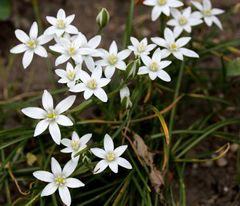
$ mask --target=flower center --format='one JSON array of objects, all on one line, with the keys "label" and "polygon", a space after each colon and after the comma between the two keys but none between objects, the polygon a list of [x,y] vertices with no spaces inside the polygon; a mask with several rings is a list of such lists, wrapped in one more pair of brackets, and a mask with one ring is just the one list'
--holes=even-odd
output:
[{"label": "flower center", "polygon": [[212,15],[212,11],[209,9],[205,10],[204,9],[203,14],[204,16],[208,17]]},{"label": "flower center", "polygon": [[150,66],[149,67],[151,71],[156,72],[158,69],[158,63],[154,61],[150,64]]},{"label": "flower center", "polygon": [[174,42],[170,44],[170,50],[173,51],[177,51],[178,49],[178,48],[175,42]]},{"label": "flower center", "polygon": [[93,79],[87,82],[87,87],[93,90],[96,89],[97,85],[97,83],[95,79]]},{"label": "flower center", "polygon": [[49,113],[47,114],[47,118],[50,120],[55,120],[57,118],[57,114],[54,112]]},{"label": "flower center", "polygon": [[179,23],[180,25],[184,25],[187,24],[188,20],[183,16],[182,15],[179,19]]},{"label": "flower center", "polygon": [[71,146],[73,149],[73,150],[77,151],[78,150],[80,146],[80,142],[77,140],[72,140],[71,142]]},{"label": "flower center", "polygon": [[27,46],[31,49],[35,49],[37,47],[37,43],[36,40],[28,40],[27,42]]},{"label": "flower center", "polygon": [[76,73],[75,71],[69,71],[67,74],[67,78],[72,81],[75,79]]},{"label": "flower center", "polygon": [[161,6],[165,5],[167,2],[167,0],[158,0],[158,4]]},{"label": "flower center", "polygon": [[112,55],[109,55],[107,59],[109,63],[109,64],[113,65],[117,63],[118,59],[116,55],[110,54]]},{"label": "flower center", "polygon": [[116,157],[114,153],[112,152],[108,152],[106,156],[106,160],[108,161],[112,161],[116,159]]},{"label": "flower center", "polygon": [[60,29],[64,29],[65,28],[65,24],[64,20],[60,19],[58,20],[57,21],[57,27]]},{"label": "flower center", "polygon": [[60,176],[55,177],[55,183],[59,186],[63,186],[64,185],[66,181],[64,176],[60,175]]},{"label": "flower center", "polygon": [[137,51],[140,53],[144,52],[146,47],[143,43],[140,43],[137,48]]},{"label": "flower center", "polygon": [[70,56],[73,56],[76,52],[76,51],[75,47],[71,46],[73,47],[69,47],[68,52]]}]

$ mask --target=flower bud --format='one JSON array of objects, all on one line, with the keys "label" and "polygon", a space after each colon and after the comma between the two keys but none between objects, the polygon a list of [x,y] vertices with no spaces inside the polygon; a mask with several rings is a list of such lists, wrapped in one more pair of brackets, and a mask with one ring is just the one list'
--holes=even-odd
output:
[{"label": "flower bud", "polygon": [[120,94],[121,102],[125,105],[126,109],[132,107],[132,103],[130,99],[130,92],[129,88],[125,85],[120,91]]},{"label": "flower bud", "polygon": [[96,21],[98,25],[100,30],[101,30],[108,24],[110,17],[109,13],[106,8],[102,8],[98,15],[97,14]]}]

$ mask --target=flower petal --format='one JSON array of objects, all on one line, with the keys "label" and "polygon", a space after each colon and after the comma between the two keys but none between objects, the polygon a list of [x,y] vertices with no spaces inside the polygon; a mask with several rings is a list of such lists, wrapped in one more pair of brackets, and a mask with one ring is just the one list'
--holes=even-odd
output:
[{"label": "flower petal", "polygon": [[31,50],[26,50],[23,56],[22,63],[25,70],[28,66],[29,66],[32,61],[34,52]]},{"label": "flower petal", "polygon": [[122,166],[123,167],[128,169],[132,169],[132,165],[129,163],[130,162],[125,159],[121,157],[118,157],[120,158],[116,158],[118,159],[116,160],[118,165]]},{"label": "flower petal", "polygon": [[88,133],[90,134],[86,134],[81,137],[80,140],[79,139],[81,145],[86,145],[88,143],[92,136],[92,134]]},{"label": "flower petal", "polygon": [[94,169],[93,173],[96,174],[100,173],[106,169],[108,165],[107,161],[106,160],[102,160],[98,162]]},{"label": "flower petal", "polygon": [[104,138],[104,148],[106,152],[113,151],[114,149],[114,144],[112,139],[107,133]]},{"label": "flower petal", "polygon": [[110,54],[117,54],[118,50],[117,45],[115,41],[113,41],[110,46],[109,51]]},{"label": "flower petal", "polygon": [[111,170],[115,173],[118,173],[118,163],[115,161],[111,161],[113,162],[109,162],[109,166]]},{"label": "flower petal", "polygon": [[46,130],[49,125],[49,121],[47,119],[43,119],[45,120],[42,120],[36,125],[34,133],[34,137],[35,137],[41,134]]},{"label": "flower petal", "polygon": [[42,104],[45,110],[47,111],[51,110],[49,111],[53,110],[53,99],[51,94],[46,90],[44,90],[42,97]]},{"label": "flower petal", "polygon": [[66,186],[70,188],[77,188],[85,186],[86,185],[79,180],[75,178],[67,178],[66,181]]},{"label": "flower petal", "polygon": [[123,145],[118,147],[114,150],[114,154],[118,157],[122,155],[125,151],[127,149],[128,145]]},{"label": "flower petal", "polygon": [[56,121],[57,121],[58,124],[64,126],[71,126],[74,124],[72,122],[67,116],[63,115],[59,115]]},{"label": "flower petal", "polygon": [[70,206],[71,204],[71,198],[69,190],[67,187],[59,187],[58,189],[60,197],[62,201],[66,206]]},{"label": "flower petal", "polygon": [[72,95],[68,97],[63,100],[57,104],[56,108],[54,109],[60,114],[68,110],[73,104],[76,98],[76,95]]},{"label": "flower petal", "polygon": [[49,125],[49,131],[51,136],[55,143],[59,145],[61,141],[61,134],[58,124],[55,122],[51,122]]},{"label": "flower petal", "polygon": [[67,162],[63,169],[63,172],[65,176],[66,177],[70,176],[74,171],[76,169],[78,162],[78,158],[74,159],[72,159]]},{"label": "flower petal", "polygon": [[53,182],[54,179],[54,175],[51,173],[47,171],[35,171],[34,173],[33,171],[33,176],[38,179],[45,182]]},{"label": "flower petal", "polygon": [[15,34],[18,40],[24,43],[25,43],[30,39],[28,35],[23,31],[19,29],[18,28],[15,32]]},{"label": "flower petal", "polygon": [[27,107],[29,108],[25,108],[21,110],[25,115],[31,118],[36,119],[44,119],[46,116],[46,111],[40,108],[36,107]]},{"label": "flower petal", "polygon": [[108,97],[106,93],[102,88],[97,88],[99,89],[94,90],[94,95],[99,99],[104,102],[107,102],[108,101]]},{"label": "flower petal", "polygon": [[54,182],[51,183],[47,184],[43,190],[42,189],[41,196],[48,196],[54,194],[58,187]]},{"label": "flower petal", "polygon": [[34,51],[36,54],[42,57],[46,57],[45,58],[49,55],[48,54],[46,50],[43,46],[39,45],[38,45]]},{"label": "flower petal", "polygon": [[98,148],[91,148],[90,151],[96,156],[103,159],[105,158],[106,154],[105,150]]},{"label": "flower petal", "polygon": [[32,27],[31,25],[29,36],[34,39],[36,39],[38,35],[38,26],[36,22],[33,22]]},{"label": "flower petal", "polygon": [[60,165],[58,161],[53,157],[51,159],[51,170],[52,172],[55,176],[60,174],[61,172],[62,174],[62,170]]},{"label": "flower petal", "polygon": [[18,45],[17,45],[10,50],[10,52],[16,54],[24,52],[28,49],[26,45],[24,44],[20,44]]}]

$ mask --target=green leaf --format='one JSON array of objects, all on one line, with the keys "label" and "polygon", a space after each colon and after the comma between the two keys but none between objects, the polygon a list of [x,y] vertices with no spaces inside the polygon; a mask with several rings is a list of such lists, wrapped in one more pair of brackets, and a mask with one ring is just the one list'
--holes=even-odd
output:
[{"label": "green leaf", "polygon": [[11,5],[10,0],[0,0],[0,19],[1,21],[6,20],[9,18],[11,10]]},{"label": "green leaf", "polygon": [[237,58],[231,61],[226,65],[227,71],[227,76],[236,76],[240,75],[240,58]]}]

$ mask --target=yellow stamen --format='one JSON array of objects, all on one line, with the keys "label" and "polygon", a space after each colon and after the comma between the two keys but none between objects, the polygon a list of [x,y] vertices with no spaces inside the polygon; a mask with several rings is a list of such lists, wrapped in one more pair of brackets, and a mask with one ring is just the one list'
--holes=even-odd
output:
[{"label": "yellow stamen", "polygon": [[137,48],[137,51],[140,53],[144,52],[146,48],[146,46],[142,43],[140,43]]},{"label": "yellow stamen", "polygon": [[173,51],[177,51],[178,48],[175,42],[174,41],[171,45],[170,43],[170,50]]},{"label": "yellow stamen", "polygon": [[118,59],[116,55],[110,54],[112,55],[109,55],[107,59],[109,63],[109,64],[113,65],[117,63]]},{"label": "yellow stamen", "polygon": [[158,4],[162,6],[166,4],[167,0],[158,0]]},{"label": "yellow stamen", "polygon": [[52,112],[53,113],[49,113],[48,112],[47,117],[49,120],[53,120],[56,119],[57,115],[56,113]]},{"label": "yellow stamen", "polygon": [[150,64],[149,68],[151,71],[156,72],[157,71],[159,67],[158,68],[158,63],[154,61]]},{"label": "yellow stamen", "polygon": [[188,20],[183,16],[182,15],[179,19],[179,23],[180,25],[184,25],[187,24]]},{"label": "yellow stamen", "polygon": [[91,89],[96,89],[97,85],[97,83],[95,79],[93,79],[87,82],[87,87]]},{"label": "yellow stamen", "polygon": [[77,151],[79,149],[80,145],[80,144],[79,140],[72,140],[71,142],[71,146],[73,149],[73,150]]},{"label": "yellow stamen", "polygon": [[204,16],[208,17],[212,15],[212,11],[209,9],[205,10],[204,9],[203,14]]},{"label": "yellow stamen", "polygon": [[27,42],[27,46],[32,49],[35,49],[37,47],[37,43],[36,40],[28,40]]},{"label": "yellow stamen", "polygon": [[76,73],[75,71],[69,71],[67,74],[67,78],[72,81],[73,80],[75,79]]},{"label": "yellow stamen", "polygon": [[112,152],[108,152],[106,156],[106,160],[108,161],[112,161],[115,160],[116,157],[114,153]]},{"label": "yellow stamen", "polygon": [[64,20],[60,19],[58,20],[57,21],[57,27],[60,29],[64,29],[65,28],[65,24]]},{"label": "yellow stamen", "polygon": [[76,53],[76,49],[74,47],[70,47],[68,50],[69,55],[72,56]]},{"label": "yellow stamen", "polygon": [[55,180],[56,184],[61,186],[65,184],[65,177],[61,176],[59,176],[55,178]]}]

